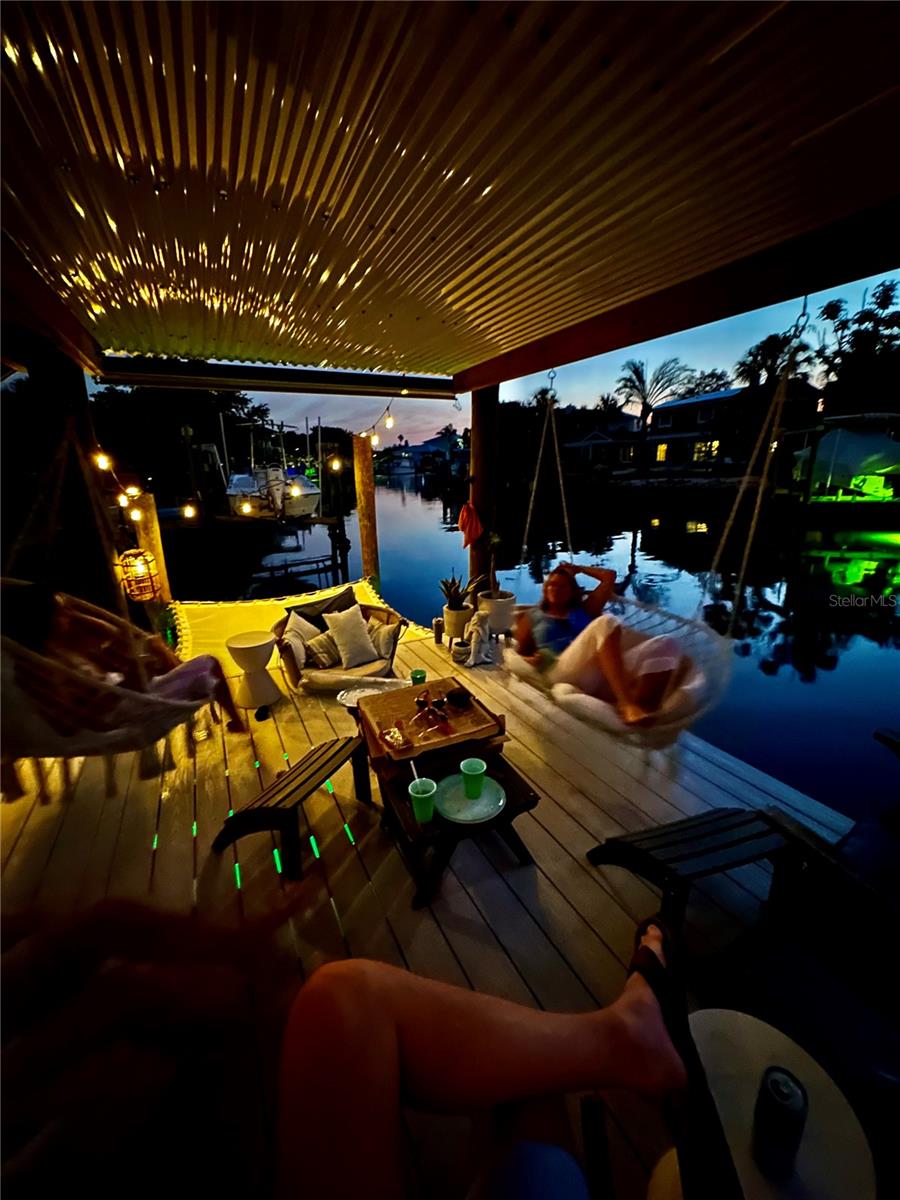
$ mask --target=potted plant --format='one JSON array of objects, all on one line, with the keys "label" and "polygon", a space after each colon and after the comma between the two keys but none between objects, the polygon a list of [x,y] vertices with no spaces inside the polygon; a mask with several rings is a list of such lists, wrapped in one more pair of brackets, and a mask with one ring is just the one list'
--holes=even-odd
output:
[{"label": "potted plant", "polygon": [[491,552],[490,579],[490,590],[482,591],[478,598],[478,610],[488,613],[491,633],[500,635],[512,629],[514,622],[516,599],[514,592],[500,589],[496,573],[496,553],[501,540],[497,534],[492,533],[487,536]]},{"label": "potted plant", "polygon": [[484,586],[485,576],[480,576],[470,581],[463,587],[462,578],[457,579],[452,572],[450,578],[441,580],[440,585],[446,602],[443,609],[444,621],[444,631],[450,640],[462,638],[466,627],[474,612],[474,605],[469,602],[470,597],[477,592],[478,588]]}]

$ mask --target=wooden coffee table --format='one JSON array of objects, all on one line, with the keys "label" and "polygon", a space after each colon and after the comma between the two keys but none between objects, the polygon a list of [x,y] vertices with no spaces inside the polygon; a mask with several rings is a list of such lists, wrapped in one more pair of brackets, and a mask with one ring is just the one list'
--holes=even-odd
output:
[{"label": "wooden coffee table", "polygon": [[[502,755],[506,724],[502,715],[493,713],[473,696],[471,709],[450,713],[450,731],[446,735],[432,736],[408,749],[392,751],[378,736],[378,727],[400,716],[405,721],[416,714],[415,697],[428,689],[432,696],[462,685],[451,677],[381,696],[365,696],[360,701],[357,718],[379,786],[383,807],[382,824],[395,840],[417,885],[412,907],[419,908],[428,905],[437,893],[443,873],[460,841],[497,832],[522,865],[533,864],[533,858],[511,824],[518,816],[536,807],[539,798],[528,783]],[[475,825],[447,821],[436,810],[433,820],[422,826],[414,818],[407,790],[413,777],[409,760],[413,757],[419,775],[438,780],[457,773],[461,759],[477,755],[487,763],[487,774],[503,787],[507,803],[493,819]]]}]

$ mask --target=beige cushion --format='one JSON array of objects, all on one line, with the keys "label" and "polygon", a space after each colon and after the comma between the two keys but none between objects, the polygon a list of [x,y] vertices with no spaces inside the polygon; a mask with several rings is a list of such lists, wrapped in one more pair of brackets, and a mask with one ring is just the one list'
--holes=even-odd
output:
[{"label": "beige cushion", "polygon": [[330,632],[319,634],[305,644],[307,664],[319,668],[329,668],[341,664],[341,655],[335,639]]},{"label": "beige cushion", "polygon": [[291,654],[298,670],[302,670],[306,662],[306,643],[302,636],[296,631],[286,633],[280,644],[280,648],[284,654]]},{"label": "beige cushion", "polygon": [[343,612],[324,613],[323,617],[336,644],[340,655],[340,661],[343,668],[351,668],[374,661],[379,655],[367,630],[361,608],[357,605]]},{"label": "beige cushion", "polygon": [[308,642],[324,632],[295,610],[290,610],[283,635],[286,639],[292,634],[299,635],[304,642]]},{"label": "beige cushion", "polygon": [[377,659],[372,662],[348,669],[325,669],[305,672],[301,681],[304,690],[311,691],[335,692],[351,686],[363,679],[377,677],[388,677],[391,673],[390,663],[383,659]]},{"label": "beige cushion", "polygon": [[387,624],[375,617],[371,617],[367,623],[367,631],[379,656],[385,659],[389,659],[393,657],[402,627],[399,622]]}]

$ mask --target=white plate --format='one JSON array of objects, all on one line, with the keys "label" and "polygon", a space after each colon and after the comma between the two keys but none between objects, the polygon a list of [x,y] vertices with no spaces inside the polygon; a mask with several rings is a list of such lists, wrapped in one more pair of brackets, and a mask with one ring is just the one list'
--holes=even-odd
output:
[{"label": "white plate", "polygon": [[435,795],[435,807],[445,819],[457,823],[469,824],[484,823],[496,817],[502,810],[506,802],[505,791],[493,778],[485,776],[481,796],[476,799],[470,799],[465,795],[463,778],[460,773],[443,779],[438,783]]},{"label": "white plate", "polygon": [[337,695],[337,701],[348,708],[356,707],[362,697],[370,695],[377,695],[411,685],[408,680],[399,680],[386,681],[378,685],[371,683],[363,683],[340,691]]}]

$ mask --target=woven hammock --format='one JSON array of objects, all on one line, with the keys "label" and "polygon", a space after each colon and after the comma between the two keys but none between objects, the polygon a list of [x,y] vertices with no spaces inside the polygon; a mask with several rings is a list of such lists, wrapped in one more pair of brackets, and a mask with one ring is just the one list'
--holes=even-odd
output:
[{"label": "woven hammock", "polygon": [[[208,700],[173,700],[144,691],[107,682],[46,655],[31,650],[4,636],[0,641],[2,645],[2,721],[3,755],[6,760],[30,757],[75,757],[144,750],[190,719]],[[146,648],[152,636],[124,620],[83,600],[61,595],[71,623],[89,625],[93,634],[98,620],[108,628],[112,644],[121,649],[123,662],[146,657]]]},{"label": "woven hammock", "polygon": [[[627,743],[649,749],[664,747],[673,743],[681,733],[717,704],[728,686],[732,669],[732,656],[729,642],[704,623],[644,604],[630,597],[614,596],[604,608],[604,613],[614,616],[625,628],[625,644],[657,637],[669,637],[677,641],[682,652],[691,659],[692,666],[684,691],[690,695],[690,703],[672,705],[671,715],[667,715],[667,704],[650,724],[642,725],[624,725],[617,717],[613,706],[593,701],[598,713],[608,710],[608,719],[594,720],[583,711],[591,706],[580,705],[577,719],[596,726]],[[510,687],[534,700],[535,690],[550,696],[547,679],[512,651],[506,650],[505,663],[510,670]],[[563,698],[555,697],[554,702],[565,708],[569,707]]]}]

